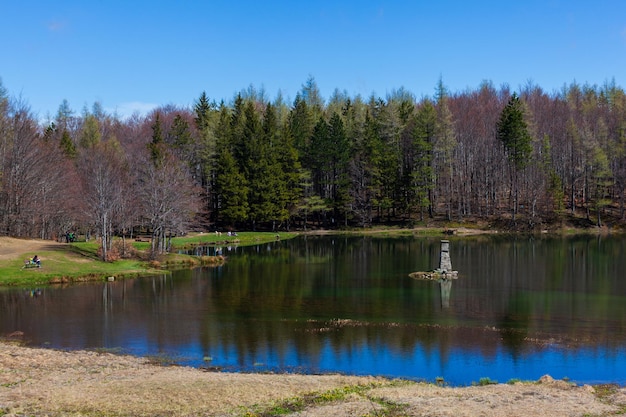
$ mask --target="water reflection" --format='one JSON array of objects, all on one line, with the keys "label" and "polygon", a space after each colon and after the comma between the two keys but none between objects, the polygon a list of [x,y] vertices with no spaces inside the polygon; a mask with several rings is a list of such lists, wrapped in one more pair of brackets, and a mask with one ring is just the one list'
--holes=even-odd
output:
[{"label": "water reflection", "polygon": [[458,278],[458,271],[453,270],[452,267],[450,252],[450,244],[449,240],[441,240],[440,245],[439,265],[435,269],[428,271],[424,271],[412,272],[409,276],[414,279],[420,280],[433,281],[439,282],[441,297],[441,307],[445,309],[450,308],[450,297],[452,284],[452,280]]},{"label": "water reflection", "polygon": [[450,254],[462,277],[453,281],[417,281],[406,276],[408,271],[429,269],[441,261],[440,240],[404,238],[308,237],[253,247],[233,249],[226,264],[217,268],[198,268],[143,279],[44,289],[35,297],[31,290],[0,290],[0,335],[22,330],[25,340],[31,344],[67,348],[119,348],[135,354],[166,354],[178,358],[181,363],[232,370],[334,372],[431,379],[441,376],[451,383],[466,384],[486,376],[505,382],[510,378],[537,379],[547,372],[556,378],[568,377],[579,382],[625,382],[626,283],[618,275],[625,267],[623,238],[550,240],[490,238],[450,241]]},{"label": "water reflection", "polygon": [[450,307],[450,297],[452,285],[452,279],[443,278],[439,280],[441,295],[441,304],[442,308],[446,309]]}]

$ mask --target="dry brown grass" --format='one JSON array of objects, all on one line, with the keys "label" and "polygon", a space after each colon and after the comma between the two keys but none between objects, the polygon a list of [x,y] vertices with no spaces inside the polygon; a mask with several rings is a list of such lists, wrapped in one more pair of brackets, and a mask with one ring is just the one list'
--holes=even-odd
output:
[{"label": "dry brown grass", "polygon": [[49,241],[30,239],[20,239],[8,237],[0,237],[0,260],[8,260],[17,258],[25,254],[35,254],[39,252],[52,250],[63,245],[64,244],[53,241]]},{"label": "dry brown grass", "polygon": [[611,396],[598,395],[593,387],[578,387],[546,377],[541,382],[509,385],[504,384],[459,388],[449,388],[426,384],[391,381],[377,378],[334,375],[248,374],[210,372],[186,367],[154,365],[142,358],[87,351],[74,352],[29,348],[5,341],[0,343],[0,415],[14,416],[270,416],[291,411],[293,416],[423,416],[557,416],[612,415],[626,409],[626,390],[618,387],[611,391]]}]

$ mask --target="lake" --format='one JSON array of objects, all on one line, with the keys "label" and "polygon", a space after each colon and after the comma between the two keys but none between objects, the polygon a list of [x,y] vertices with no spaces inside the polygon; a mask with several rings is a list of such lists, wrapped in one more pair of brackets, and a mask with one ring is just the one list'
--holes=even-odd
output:
[{"label": "lake", "polygon": [[626,383],[626,238],[613,236],[557,237],[482,236],[467,238],[450,237],[450,258],[459,278],[443,281],[410,279],[410,272],[434,270],[439,264],[441,239],[412,237],[301,236],[295,239],[248,247],[221,247],[228,260],[222,267],[191,269],[146,278],[55,287],[0,290],[0,336],[21,330],[28,345],[65,349],[104,349],[188,365],[226,371],[328,373],[374,375],[432,381],[439,377],[451,385],[467,385],[485,378],[504,383],[512,379],[535,380],[546,374],[578,383]]}]

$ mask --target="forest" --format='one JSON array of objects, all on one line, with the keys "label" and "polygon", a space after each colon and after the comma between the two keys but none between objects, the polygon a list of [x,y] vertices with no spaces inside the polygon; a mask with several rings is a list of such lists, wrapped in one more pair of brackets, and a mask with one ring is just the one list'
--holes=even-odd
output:
[{"label": "forest", "polygon": [[113,236],[146,233],[151,235],[153,253],[166,251],[168,238],[195,230],[210,231],[363,228],[385,225],[453,224],[479,222],[517,230],[537,230],[569,222],[580,226],[621,228],[625,223],[626,151],[626,94],[613,80],[600,85],[564,84],[559,91],[547,92],[531,81],[514,92],[507,84],[497,88],[487,80],[474,89],[450,93],[440,78],[430,96],[419,98],[403,87],[381,97],[362,98],[336,89],[328,99],[323,98],[313,77],[306,80],[292,102],[287,102],[280,93],[271,101],[264,90],[251,86],[234,95],[231,103],[217,102],[203,91],[189,109],[166,104],[143,116],[138,114],[125,118],[106,113],[98,101],[76,113],[64,99],[55,115],[44,123],[34,115],[25,99],[12,97],[0,81],[0,230],[2,235],[54,239],[76,231],[100,238],[104,259],[112,248]]}]

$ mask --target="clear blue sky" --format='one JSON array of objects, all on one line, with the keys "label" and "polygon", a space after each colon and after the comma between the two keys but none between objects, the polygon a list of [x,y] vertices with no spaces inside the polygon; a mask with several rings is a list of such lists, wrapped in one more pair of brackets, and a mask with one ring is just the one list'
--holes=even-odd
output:
[{"label": "clear blue sky", "polygon": [[613,79],[622,88],[626,82],[626,0],[605,0],[375,1],[255,1],[63,0],[7,0],[0,2],[0,79],[11,96],[24,98],[39,119],[55,114],[64,98],[77,114],[98,100],[106,111],[128,116],[133,110],[145,111],[160,105],[192,106],[203,91],[214,100],[230,102],[235,94],[251,85],[264,90],[270,100],[280,91],[290,104],[309,76],[313,76],[325,100],[337,89],[366,98],[373,94],[384,98],[390,91],[403,87],[419,98],[432,95],[440,77],[451,92],[477,88],[485,80],[491,80],[497,88],[506,83],[515,91],[530,80],[551,93],[572,82],[600,85]]}]

